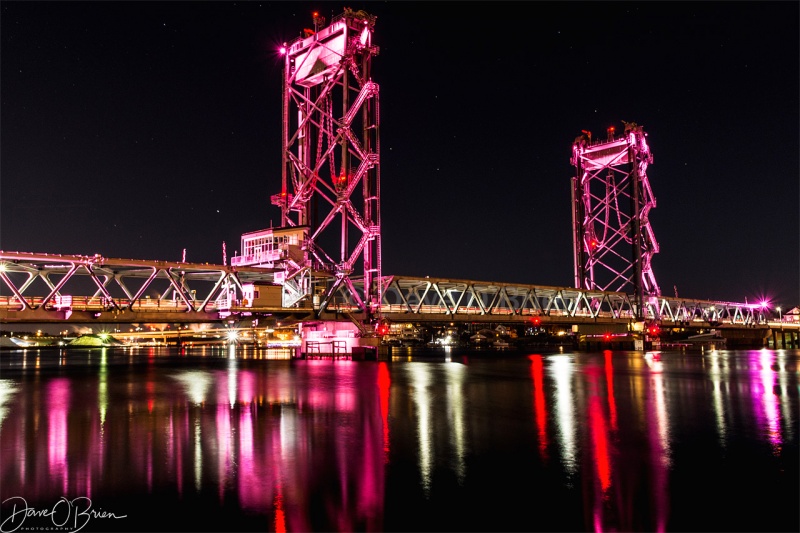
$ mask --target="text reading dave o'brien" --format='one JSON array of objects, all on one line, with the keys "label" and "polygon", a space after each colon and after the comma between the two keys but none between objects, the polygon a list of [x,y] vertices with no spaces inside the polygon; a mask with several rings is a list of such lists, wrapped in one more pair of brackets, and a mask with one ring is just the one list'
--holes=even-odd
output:
[{"label": "text reading dave o'brien", "polygon": [[15,496],[3,500],[0,512],[0,533],[6,533],[40,531],[71,533],[76,533],[82,530],[90,521],[101,520],[114,520],[126,518],[128,515],[122,515],[99,508],[94,508],[91,499],[87,497],[77,497],[73,499],[62,497],[51,507],[45,507],[39,508],[29,507],[27,502],[23,497]]}]

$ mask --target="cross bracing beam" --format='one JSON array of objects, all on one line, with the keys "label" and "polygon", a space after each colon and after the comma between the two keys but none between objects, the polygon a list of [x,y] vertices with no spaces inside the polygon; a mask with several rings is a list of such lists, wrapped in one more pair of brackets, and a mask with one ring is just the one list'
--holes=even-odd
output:
[{"label": "cross bracing beam", "polygon": [[10,310],[45,311],[136,311],[153,310],[203,314],[218,313],[236,306],[242,300],[244,283],[273,283],[273,272],[263,268],[125,259],[111,259],[96,255],[92,256],[6,252],[0,251],[0,305]]},{"label": "cross bracing beam", "polygon": [[[447,320],[479,317],[518,320],[523,321],[535,316],[555,319],[568,322],[572,319],[619,322],[632,322],[645,320],[670,324],[699,322],[743,326],[766,323],[766,318],[760,305],[753,304],[656,296],[645,299],[641,313],[637,313],[634,295],[621,292],[579,289],[568,287],[529,285],[422,277],[385,276],[381,280],[382,293],[381,310],[383,317],[399,317],[403,315],[440,316]],[[356,303],[348,301],[344,292],[335,305],[341,310],[358,310]],[[352,281],[357,293],[360,280],[353,277]]]},{"label": "cross bracing beam", "polygon": [[[44,312],[75,310],[105,312],[134,312],[157,311],[199,320],[218,320],[227,313],[247,310],[236,307],[243,294],[243,283],[273,283],[273,271],[264,268],[107,258],[100,256],[58,255],[0,251],[0,311],[30,311],[29,318],[20,317],[19,321],[37,322]],[[384,276],[378,279],[382,316],[397,318],[412,316],[448,320],[524,321],[536,317],[561,323],[654,321],[669,324],[705,323],[715,325],[749,326],[767,323],[766,309],[756,304],[651,296],[644,301],[641,313],[637,313],[634,296],[621,292],[579,289],[568,287],[518,284],[425,277]],[[362,311],[363,278],[339,278],[318,272],[311,283],[326,286],[336,297],[332,306],[337,312],[353,314]],[[286,308],[287,315],[307,319],[311,310]]]}]

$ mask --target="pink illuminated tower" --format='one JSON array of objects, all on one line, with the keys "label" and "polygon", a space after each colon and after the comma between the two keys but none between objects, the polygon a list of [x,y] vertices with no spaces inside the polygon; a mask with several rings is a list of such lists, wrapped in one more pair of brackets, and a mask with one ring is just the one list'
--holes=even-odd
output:
[{"label": "pink illuminated tower", "polygon": [[[326,27],[324,17],[314,14],[314,29],[304,29],[304,36],[284,47],[284,59],[282,131],[283,159],[281,193],[272,196],[271,202],[280,208],[283,228],[305,228],[302,260],[287,262],[285,273],[279,281],[294,285],[298,294],[313,292],[321,312],[331,304],[346,303],[363,311],[368,319],[380,308],[381,245],[380,224],[379,120],[378,85],[371,80],[371,60],[379,51],[372,43],[376,17],[346,8],[344,13],[333,18]],[[309,288],[309,280],[319,285]]]},{"label": "pink illuminated tower", "polygon": [[659,251],[648,217],[649,211],[657,205],[646,172],[653,159],[642,127],[634,123],[626,123],[622,137],[616,137],[614,128],[608,128],[606,141],[593,141],[590,132],[586,131],[573,142],[571,163],[577,170],[572,182],[572,202],[574,269],[575,287],[579,289],[624,292],[634,295],[636,314],[641,318],[644,300],[661,294],[651,266],[653,255]]}]

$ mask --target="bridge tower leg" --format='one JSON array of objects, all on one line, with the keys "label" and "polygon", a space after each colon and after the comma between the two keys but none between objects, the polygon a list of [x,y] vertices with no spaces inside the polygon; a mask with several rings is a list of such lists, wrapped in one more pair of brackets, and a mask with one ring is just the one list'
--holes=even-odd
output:
[{"label": "bridge tower leg", "polygon": [[644,318],[646,304],[661,294],[651,266],[652,258],[659,250],[648,216],[650,211],[656,204],[646,172],[653,160],[643,128],[635,123],[625,123],[623,136],[616,136],[614,127],[608,129],[606,141],[592,141],[590,132],[586,131],[573,142],[571,163],[577,171],[572,180],[572,206],[574,269],[575,287],[580,289],[625,292],[633,295],[633,303],[638,319]]},{"label": "bridge tower leg", "polygon": [[380,220],[379,124],[378,85],[371,80],[371,63],[379,48],[371,44],[376,16],[347,8],[326,26],[324,18],[314,14],[314,30],[305,30],[305,36],[285,46],[283,74],[282,183],[281,192],[271,197],[272,204],[280,207],[283,227],[308,226],[309,232],[304,248],[309,261],[287,268],[286,279],[300,279],[309,276],[323,285],[314,296],[321,312],[334,303],[345,303],[362,311],[367,319],[380,312],[381,243]]}]

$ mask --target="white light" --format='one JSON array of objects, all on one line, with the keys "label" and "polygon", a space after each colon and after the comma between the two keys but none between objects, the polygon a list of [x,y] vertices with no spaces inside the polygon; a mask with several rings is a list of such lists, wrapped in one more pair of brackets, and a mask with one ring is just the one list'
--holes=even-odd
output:
[{"label": "white light", "polygon": [[184,387],[186,393],[196,405],[204,402],[206,394],[213,381],[212,377],[209,373],[201,371],[186,371],[171,377],[181,382]]},{"label": "white light", "polygon": [[13,381],[4,379],[0,381],[0,424],[8,411],[6,405],[10,403],[18,388]]}]

